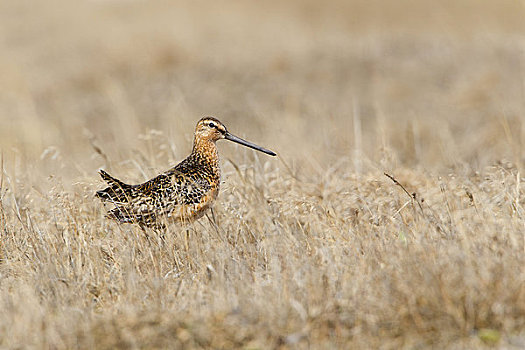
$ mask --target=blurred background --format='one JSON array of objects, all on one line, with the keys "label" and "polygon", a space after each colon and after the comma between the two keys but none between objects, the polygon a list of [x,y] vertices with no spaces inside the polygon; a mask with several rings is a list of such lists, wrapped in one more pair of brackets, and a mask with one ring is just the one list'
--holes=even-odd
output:
[{"label": "blurred background", "polygon": [[[0,143],[5,167],[17,172],[95,181],[97,168],[106,167],[140,181],[183,158],[190,151],[194,125],[201,116],[214,115],[223,121],[232,132],[276,151],[290,167],[321,173],[327,167],[348,161],[350,171],[388,170],[399,167],[414,167],[440,172],[477,170],[504,158],[518,164],[523,160],[525,5],[523,1],[444,0],[352,1],[160,1],[31,1],[7,0],[0,2]],[[220,144],[222,157],[235,158],[238,145]]]},{"label": "blurred background", "polygon": [[[0,296],[0,348],[98,349],[157,348],[330,349],[525,348],[524,208],[525,74],[525,0],[332,0],[114,1],[0,0]],[[191,151],[195,123],[204,115],[214,115],[226,124],[232,133],[279,153],[273,158],[226,141],[219,142],[223,177],[216,209],[217,226],[203,218],[188,229],[174,224],[163,234],[144,232],[134,225],[117,225],[104,218],[106,208],[92,195],[104,186],[96,171],[100,168],[129,183],[141,182],[176,164]],[[394,175],[403,189],[382,173]]]}]

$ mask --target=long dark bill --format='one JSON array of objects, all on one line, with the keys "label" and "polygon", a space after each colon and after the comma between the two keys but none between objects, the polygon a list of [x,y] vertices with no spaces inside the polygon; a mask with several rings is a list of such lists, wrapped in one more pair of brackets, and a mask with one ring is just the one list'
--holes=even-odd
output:
[{"label": "long dark bill", "polygon": [[276,153],[252,143],[242,139],[238,137],[227,132],[225,135],[225,139],[232,141],[251,148],[267,154],[272,156],[276,156]]}]

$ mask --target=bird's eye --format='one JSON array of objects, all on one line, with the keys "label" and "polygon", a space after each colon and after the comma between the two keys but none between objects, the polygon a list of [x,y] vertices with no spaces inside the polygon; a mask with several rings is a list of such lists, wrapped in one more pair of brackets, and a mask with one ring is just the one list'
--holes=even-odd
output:
[{"label": "bird's eye", "polygon": [[210,122],[209,125],[209,127],[214,128],[217,126],[212,122]]}]

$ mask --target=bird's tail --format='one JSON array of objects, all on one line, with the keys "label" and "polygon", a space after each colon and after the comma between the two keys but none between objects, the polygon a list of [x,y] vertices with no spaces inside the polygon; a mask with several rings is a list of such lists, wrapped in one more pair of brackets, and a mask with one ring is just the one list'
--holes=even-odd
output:
[{"label": "bird's tail", "polygon": [[103,180],[107,182],[109,185],[108,187],[102,190],[95,192],[97,197],[104,201],[109,201],[118,204],[128,203],[131,197],[132,191],[133,186],[125,183],[113,177],[103,170],[100,170],[99,173]]}]

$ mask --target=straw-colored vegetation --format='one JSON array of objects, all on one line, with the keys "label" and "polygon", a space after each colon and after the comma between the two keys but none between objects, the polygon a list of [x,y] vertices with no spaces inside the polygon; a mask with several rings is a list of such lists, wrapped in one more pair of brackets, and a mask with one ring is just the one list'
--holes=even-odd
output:
[{"label": "straw-colored vegetation", "polygon": [[[0,348],[129,348],[358,349],[484,348],[524,349],[525,345],[525,189],[523,176],[525,131],[525,26],[523,1],[301,1],[151,2],[141,1],[37,2],[13,0],[0,2],[0,140],[2,170],[0,180]],[[104,187],[96,172],[100,167],[130,183],[142,181],[175,164],[189,153],[194,125],[201,116],[214,114],[234,133],[278,152],[276,159],[221,140],[223,183],[215,209],[217,229],[204,217],[188,229],[172,225],[164,236],[104,219],[104,206],[94,198],[94,191]]]}]

